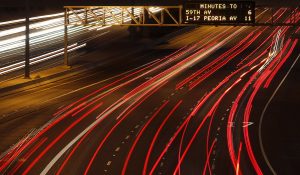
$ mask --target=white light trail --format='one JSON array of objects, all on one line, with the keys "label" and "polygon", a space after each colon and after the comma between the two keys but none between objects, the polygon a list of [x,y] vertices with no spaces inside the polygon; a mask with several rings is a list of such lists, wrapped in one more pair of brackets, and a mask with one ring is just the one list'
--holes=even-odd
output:
[{"label": "white light trail", "polygon": [[[50,52],[46,54],[30,59],[30,65],[34,65],[41,62],[60,56],[64,54],[64,48],[58,50],[51,52]],[[14,71],[19,70],[25,67],[25,61],[22,61],[17,63],[1,68],[0,69],[0,75],[1,75]],[[68,46],[68,52],[72,52],[81,48],[85,47],[86,45],[86,43],[79,45],[76,44],[78,43]]]},{"label": "white light trail", "polygon": [[[54,14],[46,15],[29,18],[31,22],[30,27],[31,31],[30,36],[30,45],[31,49],[35,50],[63,42],[64,28],[64,13],[56,13]],[[0,26],[7,26],[17,24],[22,24],[17,27],[0,31],[0,60],[4,62],[6,60],[16,56],[21,55],[25,46],[25,27],[24,25],[25,19],[19,19],[17,20],[8,21],[4,22],[0,22]],[[94,30],[98,31],[110,28],[115,22],[111,14],[106,14],[106,22],[107,22],[105,26],[73,26],[69,25],[68,30],[69,38],[73,38]],[[57,51],[52,51],[39,56],[35,57],[31,59],[30,64],[35,64],[58,56],[62,54],[60,49],[55,50]],[[0,67],[0,75],[6,74],[15,70],[18,70],[24,67],[24,61],[9,65],[4,67]],[[113,8],[113,13],[117,19],[121,19],[121,8]],[[136,8],[134,11],[134,16],[139,16],[141,12],[141,8]],[[70,23],[78,20],[74,14],[70,14]],[[131,19],[128,14],[124,13],[124,22],[129,22]],[[75,10],[79,16],[84,17],[84,9],[80,10]],[[161,10],[160,8],[152,7],[149,10],[154,13],[155,13]],[[68,51],[72,51],[86,46],[86,44],[82,44],[82,45],[72,48]],[[102,9],[94,9],[93,12],[98,15],[102,14]],[[49,18],[51,19],[44,21],[39,22],[35,22],[35,21]],[[93,16],[90,14],[88,14],[88,22]],[[90,24],[97,24],[97,20],[93,22],[90,22]]]}]

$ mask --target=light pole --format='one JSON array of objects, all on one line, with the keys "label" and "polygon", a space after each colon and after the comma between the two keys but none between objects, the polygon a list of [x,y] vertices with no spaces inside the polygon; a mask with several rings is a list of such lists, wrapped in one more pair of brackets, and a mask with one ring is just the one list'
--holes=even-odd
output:
[{"label": "light pole", "polygon": [[69,65],[68,50],[68,23],[69,23],[68,19],[69,15],[68,17],[68,12],[66,8],[65,11],[64,24],[65,22],[64,27],[64,64],[67,68]]},{"label": "light pole", "polygon": [[26,20],[25,25],[26,27],[25,32],[25,73],[24,78],[29,79],[30,77],[30,9],[29,0],[26,0]]}]

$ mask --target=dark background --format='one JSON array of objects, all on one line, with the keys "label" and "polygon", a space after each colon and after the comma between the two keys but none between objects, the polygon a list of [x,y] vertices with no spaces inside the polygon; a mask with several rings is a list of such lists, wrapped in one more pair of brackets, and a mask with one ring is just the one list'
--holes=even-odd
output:
[{"label": "dark background", "polygon": [[[63,6],[80,5],[84,6],[85,5],[95,5],[93,6],[100,5],[98,6],[105,5],[180,5],[188,1],[204,1],[202,0],[0,0],[0,21],[4,21],[20,17],[24,15],[25,7],[26,2],[28,1],[31,7],[32,15],[39,15],[48,14],[52,12],[63,11]],[[256,4],[266,6],[264,5],[271,6],[300,6],[299,0],[286,0],[288,1],[280,0],[255,0]],[[210,0],[203,0],[208,1]],[[219,1],[215,0],[213,1]],[[238,0],[241,1],[243,0]]]},{"label": "dark background", "polygon": [[[176,5],[181,4],[185,1],[198,1],[196,0],[27,0],[31,2],[32,6],[39,7],[61,7],[65,5],[134,5]],[[256,3],[260,5],[300,5],[300,4],[299,0],[285,0],[287,1],[281,0],[257,0]],[[0,5],[2,7],[19,7],[25,4],[26,0],[0,0],[1,4]],[[215,0],[213,1],[217,1],[219,0]]]},{"label": "dark background", "polygon": [[[30,5],[30,12],[31,10],[30,16],[46,15],[49,14],[63,11],[63,6],[70,6],[72,5],[77,6],[81,5],[82,6],[92,5],[90,6],[113,5],[155,5],[181,5],[185,2],[190,1],[196,2],[197,1],[210,1],[210,0],[0,0],[0,22],[22,18],[24,18],[25,14],[25,7],[26,1],[28,1]],[[296,6],[300,6],[300,0],[256,0],[256,6],[290,6],[294,7]],[[217,1],[219,0],[212,0]]]}]

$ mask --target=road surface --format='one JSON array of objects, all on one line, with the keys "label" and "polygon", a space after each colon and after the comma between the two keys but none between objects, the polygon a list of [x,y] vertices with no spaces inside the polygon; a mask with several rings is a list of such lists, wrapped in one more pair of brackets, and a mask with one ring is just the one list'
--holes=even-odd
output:
[{"label": "road surface", "polygon": [[[0,173],[5,174],[146,174],[225,174],[271,174],[271,169],[267,163],[269,156],[262,154],[257,132],[260,116],[255,109],[268,101],[257,102],[256,98],[274,91],[281,73],[280,71],[287,61],[296,59],[299,55],[299,43],[297,38],[291,38],[292,34],[300,30],[289,27],[200,27],[174,38],[167,44],[159,46],[153,51],[144,54],[142,58],[127,58],[127,60],[102,71],[95,69],[60,80],[21,90],[1,97],[6,103],[2,105],[3,113],[8,112],[2,123],[1,136],[9,141],[9,135],[35,124],[44,126],[31,130],[13,146],[3,153],[0,158]],[[287,9],[281,9],[276,13],[275,20],[289,20],[285,13]],[[10,106],[24,106],[20,112],[9,113]],[[177,50],[170,49],[180,46]]]}]

